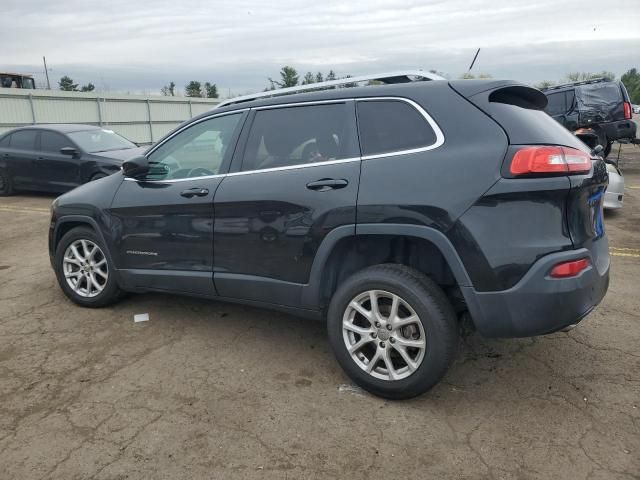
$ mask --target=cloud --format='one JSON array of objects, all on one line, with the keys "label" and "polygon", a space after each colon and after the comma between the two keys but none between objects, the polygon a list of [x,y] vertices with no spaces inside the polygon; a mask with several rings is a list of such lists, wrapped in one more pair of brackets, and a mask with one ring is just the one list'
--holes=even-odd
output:
[{"label": "cloud", "polygon": [[116,90],[155,91],[173,79],[180,87],[192,79],[217,82],[223,89],[231,88],[236,93],[264,88],[267,76],[275,76],[282,65],[291,64],[301,72],[334,69],[339,75],[358,74],[402,68],[436,68],[456,76],[465,71],[477,47],[482,47],[476,70],[525,81],[560,78],[570,70],[611,70],[619,74],[633,66],[640,66],[640,13],[635,0],[620,0],[611,14],[604,11],[601,0],[535,1],[525,0],[499,1],[469,0],[425,1],[396,0],[308,1],[281,0],[276,3],[253,1],[222,2],[218,1],[176,3],[162,0],[114,1],[99,5],[81,0],[69,0],[63,4],[51,4],[49,0],[4,0],[0,26],[5,42],[2,52],[3,68],[25,69],[41,75],[40,56],[46,55],[55,79],[67,73],[82,84],[92,80],[98,87]]}]

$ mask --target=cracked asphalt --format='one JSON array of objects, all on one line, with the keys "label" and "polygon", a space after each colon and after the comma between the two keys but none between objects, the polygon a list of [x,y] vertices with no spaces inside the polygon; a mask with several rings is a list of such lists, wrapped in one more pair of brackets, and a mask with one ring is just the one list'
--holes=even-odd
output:
[{"label": "cracked asphalt", "polygon": [[[159,294],[133,295],[111,308],[93,310],[78,308],[64,297],[49,266],[46,242],[51,196],[25,194],[0,199],[0,479],[35,479],[328,478],[541,479],[640,479],[640,148],[627,148],[621,157],[627,188],[624,209],[604,216],[613,254],[611,286],[602,304],[574,331],[530,339],[490,340],[473,333],[461,340],[457,360],[443,381],[429,393],[411,401],[393,402],[375,398],[352,387],[332,356],[322,324],[253,308]],[[149,322],[133,323],[133,314],[149,312]]]}]

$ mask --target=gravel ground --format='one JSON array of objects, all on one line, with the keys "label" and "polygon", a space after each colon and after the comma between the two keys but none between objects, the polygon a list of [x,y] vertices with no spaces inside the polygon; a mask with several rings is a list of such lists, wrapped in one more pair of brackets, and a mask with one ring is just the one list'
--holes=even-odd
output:
[{"label": "gravel ground", "polygon": [[[222,478],[304,478],[565,479],[640,479],[640,158],[640,149],[628,147],[622,154],[627,189],[624,209],[605,216],[613,256],[611,286],[602,304],[574,331],[529,339],[491,341],[473,333],[461,342],[458,358],[445,379],[429,393],[411,401],[393,402],[377,399],[353,387],[337,365],[329,349],[322,324],[246,307],[157,294],[131,296],[113,308],[86,310],[73,305],[61,294],[49,265],[46,244],[50,196],[24,194],[0,200],[0,479]],[[134,324],[133,315],[148,312],[151,321]]]}]

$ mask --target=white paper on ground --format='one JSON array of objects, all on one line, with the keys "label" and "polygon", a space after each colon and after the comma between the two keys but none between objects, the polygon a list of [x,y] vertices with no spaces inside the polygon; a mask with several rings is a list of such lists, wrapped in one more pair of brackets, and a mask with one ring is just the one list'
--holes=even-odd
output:
[{"label": "white paper on ground", "polygon": [[143,313],[145,314],[138,314],[134,315],[134,322],[136,323],[140,322],[149,321],[149,314],[147,313]]}]

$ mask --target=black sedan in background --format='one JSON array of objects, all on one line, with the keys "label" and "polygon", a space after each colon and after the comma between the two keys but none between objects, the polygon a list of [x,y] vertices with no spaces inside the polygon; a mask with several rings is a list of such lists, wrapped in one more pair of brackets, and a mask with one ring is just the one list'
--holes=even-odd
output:
[{"label": "black sedan in background", "polygon": [[147,149],[138,146],[113,131],[94,126],[74,124],[46,124],[18,128],[0,135],[0,196],[10,195],[16,190],[33,190],[60,193],[70,190],[84,183],[104,177],[119,170],[123,161],[142,154]]}]

